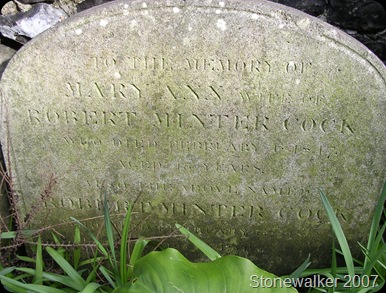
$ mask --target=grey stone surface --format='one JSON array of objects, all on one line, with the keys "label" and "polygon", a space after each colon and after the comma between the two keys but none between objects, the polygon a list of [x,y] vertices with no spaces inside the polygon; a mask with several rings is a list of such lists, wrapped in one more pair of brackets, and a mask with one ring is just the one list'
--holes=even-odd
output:
[{"label": "grey stone surface", "polygon": [[[2,178],[1,173],[3,170],[1,166],[0,167],[0,216],[4,219],[9,216],[9,206],[7,197],[5,193],[5,183]],[[8,47],[1,44],[0,45],[0,78],[8,62],[15,53],[16,51]],[[0,164],[3,164],[3,155],[1,149],[0,152]],[[1,230],[1,225],[2,223],[0,221],[0,228]]]},{"label": "grey stone surface", "polygon": [[[32,40],[19,51],[7,67],[0,85],[2,90],[2,145],[10,144],[15,187],[23,201],[19,208],[34,228],[66,221],[72,216],[82,219],[101,215],[102,195],[107,194],[113,213],[122,215],[129,203],[139,196],[135,209],[135,223],[143,222],[134,235],[168,235],[176,222],[185,225],[223,254],[237,254],[249,257],[263,268],[278,273],[288,273],[302,263],[310,252],[314,267],[328,263],[331,247],[331,231],[319,197],[319,188],[326,193],[335,209],[351,244],[364,241],[386,171],[385,156],[385,67],[367,48],[337,29],[301,12],[266,1],[116,1],[87,10],[74,16]],[[184,241],[172,240],[192,258],[200,254]],[[91,229],[98,229],[99,221],[87,221]],[[62,225],[60,231],[72,238],[72,227],[67,232]],[[55,182],[47,196],[46,187],[53,178]]]}]

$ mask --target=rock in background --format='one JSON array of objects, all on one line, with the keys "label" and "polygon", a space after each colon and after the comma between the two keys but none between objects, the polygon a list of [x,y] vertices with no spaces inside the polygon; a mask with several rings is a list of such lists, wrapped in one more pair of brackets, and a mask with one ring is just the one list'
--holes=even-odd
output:
[{"label": "rock in background", "polygon": [[[271,0],[271,1],[295,8],[321,19],[339,28],[352,36],[364,44],[371,50],[386,64],[386,13],[384,1],[368,0]],[[16,49],[44,30],[69,16],[97,5],[112,1],[112,0],[13,0],[6,3],[1,7],[0,26],[1,42]]]},{"label": "rock in background", "polygon": [[272,0],[275,2],[295,8],[319,18],[341,29],[361,42],[371,50],[386,64],[386,13],[384,1],[366,0]]},{"label": "rock in background", "polygon": [[[46,3],[39,3],[35,5],[21,6],[27,10],[14,13],[10,13],[2,16],[0,19],[0,32],[4,37],[23,43],[27,42],[29,39],[33,38],[39,34],[69,16],[61,9],[58,9]],[[6,12],[13,10],[7,8]],[[7,3],[13,3],[12,1]],[[8,6],[11,8],[11,5]],[[17,5],[16,10],[17,12]]]}]

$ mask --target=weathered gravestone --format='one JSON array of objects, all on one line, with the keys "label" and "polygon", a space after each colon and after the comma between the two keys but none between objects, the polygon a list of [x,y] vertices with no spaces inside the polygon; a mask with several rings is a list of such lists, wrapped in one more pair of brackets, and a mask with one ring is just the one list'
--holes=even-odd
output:
[{"label": "weathered gravestone", "polygon": [[[326,193],[335,209],[350,242],[364,241],[386,171],[385,67],[369,50],[339,30],[301,12],[264,1],[117,1],[79,14],[35,38],[17,53],[5,71],[2,82],[2,145],[10,145],[11,163],[15,187],[22,200],[20,207],[33,228],[68,221],[70,216],[82,219],[101,215],[103,192],[107,194],[113,212],[123,214],[128,204],[138,197],[135,223],[145,220],[134,234],[147,236],[168,235],[176,222],[184,224],[224,255],[232,253],[249,257],[262,267],[278,273],[288,272],[302,263],[310,252],[314,266],[330,262],[331,232],[319,196],[319,188]],[[183,240],[178,247],[192,257],[200,254],[189,253],[190,244]],[[73,228],[61,228],[60,232],[72,238]],[[99,221],[86,222],[95,231]]]}]

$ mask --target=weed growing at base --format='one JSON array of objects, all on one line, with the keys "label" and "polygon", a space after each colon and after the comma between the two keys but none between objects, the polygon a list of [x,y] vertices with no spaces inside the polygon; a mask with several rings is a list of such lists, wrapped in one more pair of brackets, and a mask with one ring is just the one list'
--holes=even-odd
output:
[{"label": "weed growing at base", "polygon": [[[339,245],[338,250],[333,243],[331,268],[319,269],[309,269],[309,258],[294,272],[288,276],[278,277],[258,268],[247,259],[236,256],[228,256],[222,257],[208,245],[177,223],[176,228],[211,260],[207,263],[192,263],[176,250],[171,248],[161,251],[153,251],[143,256],[144,250],[150,239],[137,239],[134,243],[133,250],[129,249],[129,241],[132,207],[129,207],[121,228],[119,244],[114,239],[113,228],[106,197],[104,203],[104,220],[107,239],[106,246],[81,222],[72,218],[75,225],[73,243],[68,245],[61,243],[57,235],[52,233],[55,244],[44,246],[39,235],[35,246],[35,258],[16,256],[23,265],[4,267],[0,264],[0,281],[11,292],[63,293],[68,292],[132,293],[137,292],[145,293],[162,292],[173,293],[183,289],[189,292],[211,293],[224,291],[245,293],[250,292],[297,292],[294,287],[306,289],[310,292],[376,292],[385,286],[386,266],[386,246],[383,237],[386,227],[386,223],[381,224],[382,215],[386,216],[384,205],[386,198],[386,181],[385,183],[373,219],[366,247],[360,244],[364,255],[364,262],[359,261],[353,258],[342,228],[326,196],[320,191],[320,195]],[[24,243],[32,244],[32,237],[37,231],[20,230],[0,232],[0,240],[16,240],[14,245],[18,247]],[[93,256],[85,260],[81,260],[82,245],[81,240],[81,230],[86,231],[93,241]],[[337,254],[343,255],[346,267],[337,267]],[[43,257],[44,253],[49,255],[51,264]],[[183,270],[187,274],[180,274]]]},{"label": "weed growing at base", "polygon": [[[375,210],[366,247],[359,243],[364,256],[364,262],[353,258],[350,249],[343,231],[337,218],[326,196],[320,191],[320,196],[332,226],[333,231],[341,249],[336,248],[333,241],[331,268],[317,269],[306,269],[298,275],[303,278],[307,278],[311,276],[323,276],[330,280],[334,280],[334,286],[321,285],[309,288],[307,292],[326,292],[330,293],[337,292],[358,292],[362,293],[369,292],[376,292],[385,286],[386,270],[386,244],[384,238],[386,226],[386,212],[384,208],[386,200],[386,182],[385,182]],[[344,267],[337,267],[337,256],[338,254],[343,256],[345,263]]]},{"label": "weed growing at base", "polygon": [[[143,256],[143,252],[149,241],[145,239],[137,239],[130,254],[128,245],[131,217],[131,206],[128,210],[122,226],[120,241],[118,246],[114,240],[113,227],[106,197],[105,195],[104,208],[104,220],[107,239],[107,246],[103,244],[85,225],[76,219],[72,218],[75,225],[74,244],[80,243],[82,228],[92,238],[96,246],[95,257],[80,262],[80,256],[81,248],[76,246],[71,255],[68,250],[62,247],[56,249],[50,246],[43,248],[40,235],[37,242],[35,258],[19,257],[23,261],[29,263],[29,267],[14,266],[5,268],[0,267],[0,280],[4,287],[11,292],[61,293],[70,292],[77,292],[90,293],[94,292],[107,293],[149,293],[198,292],[202,293],[225,292],[256,292],[250,285],[249,275],[260,275],[266,278],[276,278],[278,277],[258,268],[250,260],[236,256],[228,256],[222,257],[210,247],[186,229],[177,223],[176,228],[201,250],[211,261],[203,263],[193,263],[188,260],[176,249],[168,248],[162,251],[153,251]],[[43,256],[44,249],[62,273],[46,270],[47,266]],[[296,293],[297,289],[292,288],[280,288],[277,293]],[[52,236],[57,240],[56,234]]]}]

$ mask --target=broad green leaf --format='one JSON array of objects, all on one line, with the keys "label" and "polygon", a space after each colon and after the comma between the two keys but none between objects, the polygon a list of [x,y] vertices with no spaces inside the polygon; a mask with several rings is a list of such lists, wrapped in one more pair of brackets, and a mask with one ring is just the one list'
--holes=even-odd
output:
[{"label": "broad green leaf", "polygon": [[221,255],[219,254],[212,248],[188,230],[179,224],[177,222],[175,225],[180,232],[188,237],[189,242],[190,241],[208,257],[212,261],[216,259],[221,258]]},{"label": "broad green leaf", "polygon": [[[170,248],[163,251],[153,251],[141,258],[135,263],[132,283],[116,289],[113,293],[215,293],[219,292],[240,293],[289,293],[298,292],[293,288],[287,288],[281,278],[260,269],[247,259],[236,256],[226,256],[207,263],[193,263],[187,260],[181,253],[174,249]],[[284,286],[273,286],[274,282]]]}]

